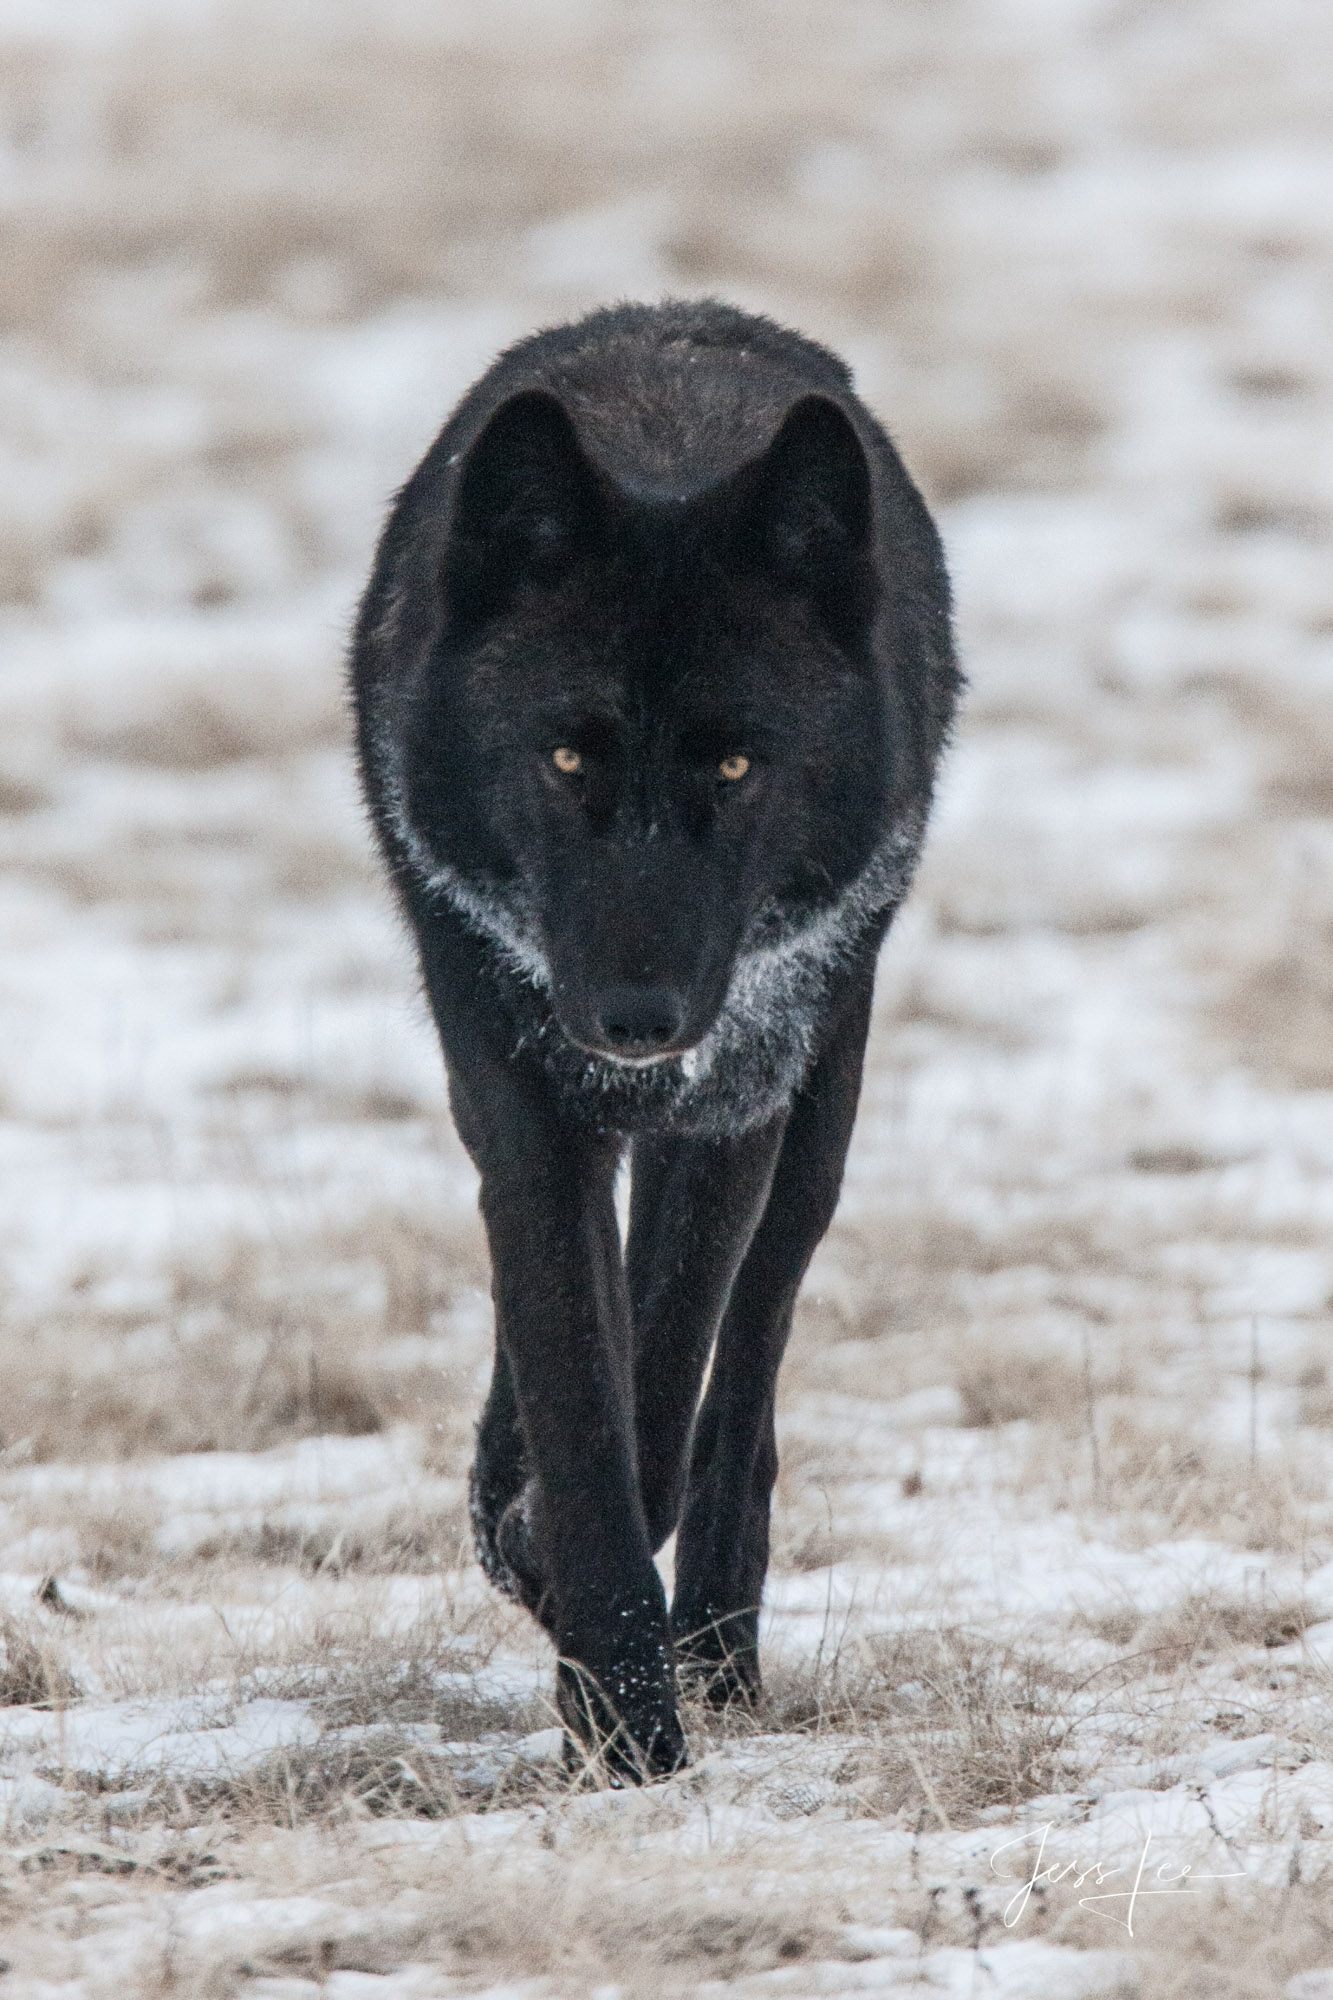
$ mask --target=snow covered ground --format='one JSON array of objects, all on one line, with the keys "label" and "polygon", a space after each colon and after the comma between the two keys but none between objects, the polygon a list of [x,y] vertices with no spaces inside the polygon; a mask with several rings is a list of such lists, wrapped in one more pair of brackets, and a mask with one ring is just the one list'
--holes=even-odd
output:
[{"label": "snow covered ground", "polygon": [[[5,1313],[0,1352],[0,1990],[7,2000],[698,1993],[1014,1995],[1014,2000],[1328,2000],[1333,1994],[1333,87],[1333,19],[1317,0],[824,0],[630,6],[627,0],[291,0],[264,10],[213,0],[0,3],[0,1143]],[[972,685],[918,893],[886,950],[867,1087],[841,1215],[812,1275],[785,1377],[766,1714],[751,1726],[692,1718],[692,1771],[642,1795],[571,1789],[559,1771],[544,1643],[481,1584],[467,1545],[462,1493],[491,1331],[474,1197],[402,939],[372,865],[350,775],[339,654],[379,514],[453,398],[509,337],[604,298],[718,290],[844,348],[941,514]]]}]

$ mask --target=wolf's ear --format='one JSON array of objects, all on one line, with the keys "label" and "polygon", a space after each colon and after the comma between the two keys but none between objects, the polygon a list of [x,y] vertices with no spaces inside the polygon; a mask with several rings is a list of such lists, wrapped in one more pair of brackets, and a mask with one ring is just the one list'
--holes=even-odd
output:
[{"label": "wolf's ear", "polygon": [[554,583],[599,542],[605,507],[598,475],[583,451],[564,406],[548,391],[536,389],[518,393],[494,411],[469,450],[460,475],[444,572],[445,589],[453,611],[467,619],[489,616],[504,608],[526,585]]},{"label": "wolf's ear", "polygon": [[837,639],[849,643],[863,631],[874,607],[874,572],[870,561],[874,504],[867,455],[848,416],[828,397],[809,393],[792,406],[767,450],[740,474],[737,548],[747,561],[761,566],[783,584],[808,596]]}]

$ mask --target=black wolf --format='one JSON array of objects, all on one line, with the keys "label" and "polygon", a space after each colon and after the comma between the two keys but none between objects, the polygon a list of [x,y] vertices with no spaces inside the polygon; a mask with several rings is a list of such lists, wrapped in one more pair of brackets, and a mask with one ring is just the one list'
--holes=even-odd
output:
[{"label": "black wolf", "polygon": [[[502,356],[460,403],[393,505],[356,623],[352,664],[363,778],[376,830],[413,933],[444,1052],[456,1125],[478,1170],[493,1267],[498,1347],[472,1475],[472,1519],[487,1574],[536,1613],[557,1645],[560,1708],[571,1730],[626,1778],[670,1772],[685,1760],[674,1694],[676,1665],[716,1704],[758,1694],[757,1617],[768,1557],[776,1378],[803,1273],[834,1212],[857,1101],[877,950],[910,882],[957,688],[945,563],[925,504],[835,355],[768,320],[711,302],[620,306],[526,339]],[[628,1238],[622,1249],[613,1188],[627,1149],[632,1170]],[[676,1589],[669,1613],[653,1555],[676,1530]]]}]

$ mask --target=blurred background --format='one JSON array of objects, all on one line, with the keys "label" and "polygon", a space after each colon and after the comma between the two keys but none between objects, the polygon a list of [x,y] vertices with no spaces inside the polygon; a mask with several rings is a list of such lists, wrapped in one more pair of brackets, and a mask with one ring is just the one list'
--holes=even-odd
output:
[{"label": "blurred background", "polygon": [[373,867],[350,768],[340,664],[350,615],[385,505],[462,389],[507,340],[607,299],[713,292],[787,320],[843,350],[939,514],[954,567],[970,694],[919,893],[887,951],[872,1068],[845,1209],[804,1317],[806,1364],[826,1387],[872,1347],[901,1390],[957,1376],[970,1341],[1079,1352],[1091,1329],[1110,1384],[1128,1339],[1167,1387],[1248,1363],[1252,1318],[1263,1315],[1274,1424],[1328,1418],[1321,1358],[1330,1295],[1333,708],[1333,24],[1315,0],[742,0],[642,6],[608,0],[291,0],[261,8],[210,0],[4,0],[0,8],[0,1136],[8,1322],[2,1443],[20,1456],[267,1444],[307,1429],[372,1429],[428,1404],[456,1471],[488,1342],[485,1264],[408,953]]}]

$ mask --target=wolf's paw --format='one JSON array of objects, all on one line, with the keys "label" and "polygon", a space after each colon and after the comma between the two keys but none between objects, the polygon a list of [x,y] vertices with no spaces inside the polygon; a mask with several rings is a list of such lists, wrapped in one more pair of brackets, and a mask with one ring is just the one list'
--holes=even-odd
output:
[{"label": "wolf's paw", "polygon": [[[565,1763],[571,1774],[617,1787],[642,1784],[670,1776],[689,1765],[689,1756],[670,1686],[651,1689],[640,1686],[633,1670],[619,1669],[598,1682],[587,1669],[566,1658],[557,1668],[557,1701],[566,1726]],[[607,1681],[616,1690],[613,1696],[604,1691]]]}]

